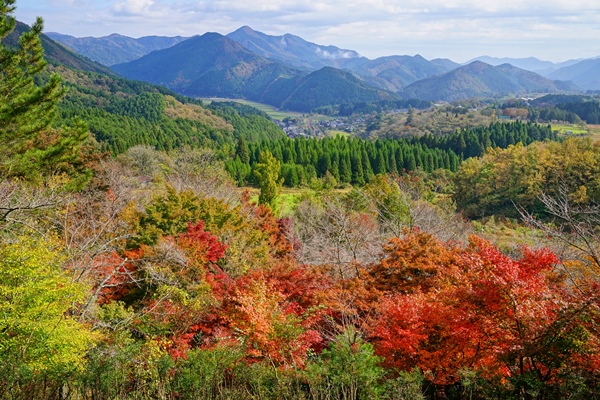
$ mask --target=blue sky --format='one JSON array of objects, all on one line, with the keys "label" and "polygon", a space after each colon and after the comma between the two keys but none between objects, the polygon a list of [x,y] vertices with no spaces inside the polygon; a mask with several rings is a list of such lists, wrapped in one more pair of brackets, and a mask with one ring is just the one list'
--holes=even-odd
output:
[{"label": "blue sky", "polygon": [[244,25],[271,35],[291,33],[318,44],[331,45],[354,50],[370,58],[388,55],[409,55],[420,54],[426,58],[449,58],[458,62],[464,62],[481,55],[501,57],[533,57],[556,62],[565,60],[600,56],[600,0],[507,0],[499,1],[477,0],[289,0],[285,1],[269,0],[17,0],[16,18],[30,24],[37,15],[45,19],[45,30],[78,36],[102,36],[114,33],[135,37],[154,35],[174,36],[178,35],[189,36],[210,31],[226,34]]}]

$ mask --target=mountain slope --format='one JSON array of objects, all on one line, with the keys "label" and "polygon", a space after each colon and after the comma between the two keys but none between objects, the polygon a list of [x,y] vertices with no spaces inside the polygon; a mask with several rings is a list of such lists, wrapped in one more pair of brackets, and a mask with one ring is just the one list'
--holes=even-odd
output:
[{"label": "mountain slope", "polygon": [[[43,33],[40,37],[44,50],[44,58],[50,63],[56,65],[63,65],[72,68],[87,71],[112,75],[115,74],[110,69],[78,54],[56,42]],[[30,27],[22,22],[17,21],[15,30],[1,41],[9,46],[17,47],[19,42],[19,38],[23,32],[29,31]]]},{"label": "mountain slope", "polygon": [[182,42],[170,48],[154,52],[132,62],[113,66],[113,70],[127,78],[144,81],[164,86],[183,94],[191,96],[221,96],[258,98],[270,83],[281,77],[290,77],[298,72],[270,61],[245,49],[238,43],[217,33],[207,33]]},{"label": "mountain slope", "polygon": [[315,108],[333,104],[340,104],[344,103],[351,104],[389,100],[397,98],[394,94],[368,85],[349,72],[330,67],[325,67],[304,76],[293,79],[281,80],[271,87],[264,95],[263,101],[275,104],[282,108],[303,111],[309,111]]},{"label": "mountain slope", "polygon": [[114,70],[127,78],[139,80],[161,85],[188,96],[247,98],[280,107],[302,111],[307,111],[315,107],[333,104],[374,101],[395,98],[392,94],[369,86],[351,74],[329,67],[309,74],[276,63],[247,50],[238,43],[217,33],[208,33],[180,43],[170,48],[154,52],[132,62],[113,66]]},{"label": "mountain slope", "polygon": [[117,34],[96,38],[97,37],[86,37],[78,38],[71,36],[58,33],[48,33],[47,35],[54,40],[63,44],[80,54],[85,56],[104,65],[109,66],[134,60],[154,51],[170,47],[187,39],[180,36],[174,37],[148,36],[137,39]]},{"label": "mountain slope", "polygon": [[418,80],[448,71],[460,65],[447,60],[428,61],[419,55],[414,57],[408,56],[395,56],[383,57],[373,60],[362,57],[355,51],[340,48],[333,46],[324,46],[309,42],[297,36],[287,34],[280,36],[272,36],[254,30],[248,26],[244,26],[226,36],[236,41],[249,50],[266,58],[293,67],[311,71],[327,67],[332,67],[351,71],[362,78],[370,85],[389,91],[395,92]]},{"label": "mountain slope", "polygon": [[481,56],[468,62],[468,64],[474,61],[480,61],[493,66],[498,66],[504,64],[509,64],[515,67],[534,72],[539,74],[550,79],[550,74],[559,69],[568,66],[575,64],[582,60],[568,60],[563,62],[553,63],[554,62],[540,60],[534,57],[520,58],[499,57]]},{"label": "mountain slope", "polygon": [[586,90],[600,90],[600,58],[595,59],[590,59],[581,61],[578,63],[570,66],[564,67],[550,74],[548,78],[560,80],[569,80]]},{"label": "mountain slope", "polygon": [[367,61],[362,64],[350,69],[363,78],[370,84],[395,92],[400,90],[406,86],[419,80],[447,72],[459,66],[459,65],[446,60],[429,61],[419,55],[413,57],[409,56],[395,56],[381,57],[374,60]]},{"label": "mountain slope", "polygon": [[485,97],[492,98],[510,95],[515,96],[530,93],[561,93],[578,91],[577,87],[571,83],[559,81],[552,81],[537,74],[505,64],[495,67],[479,61],[475,61],[465,66],[461,67],[442,75],[422,80],[407,86],[401,94],[407,98],[418,98],[426,100],[440,100],[451,101],[477,97]]},{"label": "mountain slope", "polygon": [[280,36],[274,36],[265,34],[254,30],[248,26],[244,26],[235,31],[228,34],[227,37],[239,43],[247,49],[265,58],[293,67],[302,69],[313,70],[319,69],[326,66],[330,66],[338,68],[346,68],[354,64],[368,60],[360,56],[356,51],[343,49],[333,46],[324,46],[309,42],[295,35],[287,34]]}]

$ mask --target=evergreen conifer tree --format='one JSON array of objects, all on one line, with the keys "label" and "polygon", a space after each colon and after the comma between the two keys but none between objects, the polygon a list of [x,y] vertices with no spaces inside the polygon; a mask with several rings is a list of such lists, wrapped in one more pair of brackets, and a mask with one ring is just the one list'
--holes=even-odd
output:
[{"label": "evergreen conifer tree", "polygon": [[15,28],[16,22],[12,15],[15,9],[15,0],[0,0],[0,147],[3,152],[0,164],[0,177],[21,176],[31,179],[39,178],[44,173],[57,171],[80,172],[72,170],[77,164],[81,170],[80,146],[88,137],[87,129],[79,123],[76,128],[53,130],[48,128],[55,117],[57,104],[63,93],[60,76],[51,74],[43,85],[36,85],[35,80],[40,77],[46,63],[43,56],[43,49],[40,37],[43,27],[43,21],[39,16],[30,30],[22,34],[17,48],[10,48],[4,43],[6,38]]}]

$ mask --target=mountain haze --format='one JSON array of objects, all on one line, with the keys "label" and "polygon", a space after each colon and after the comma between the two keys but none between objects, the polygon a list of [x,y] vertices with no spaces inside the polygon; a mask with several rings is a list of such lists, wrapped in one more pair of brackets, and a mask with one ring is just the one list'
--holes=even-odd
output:
[{"label": "mountain haze", "polygon": [[500,97],[509,95],[514,96],[530,93],[562,93],[579,91],[575,85],[567,82],[552,81],[538,74],[515,67],[509,64],[503,64],[495,67],[477,60],[471,63],[439,76],[421,80],[410,85],[401,93],[406,98],[418,98],[426,100],[439,100],[452,101],[478,97]]},{"label": "mountain haze", "polygon": [[126,78],[144,81],[163,86],[189,96],[229,96],[236,97],[243,96],[257,98],[277,78],[296,75],[296,71],[275,63],[247,50],[236,42],[217,33],[208,33],[187,40],[167,49],[156,51],[129,63],[116,65],[111,68]]},{"label": "mountain haze", "polygon": [[582,60],[568,60],[563,62],[555,63],[553,62],[540,60],[534,57],[520,58],[500,57],[480,56],[465,64],[468,64],[474,61],[480,61],[493,66],[498,66],[504,64],[510,64],[515,67],[538,73],[543,76],[550,78],[550,74],[559,69],[565,67],[575,64]]},{"label": "mountain haze", "polygon": [[268,35],[254,30],[246,25],[237,30],[228,34],[227,37],[239,43],[247,49],[266,58],[292,67],[309,70],[315,70],[326,66],[330,66],[338,68],[345,68],[351,65],[368,60],[360,56],[356,51],[343,49],[333,46],[324,46],[309,42],[297,36],[290,34],[279,36]]},{"label": "mountain haze", "polygon": [[68,35],[53,32],[46,34],[52,39],[65,45],[78,53],[104,65],[110,66],[135,60],[153,51],[170,47],[186,39],[180,36],[173,37],[155,36],[150,36],[142,37],[137,39],[117,34],[97,38],[95,37],[86,37],[78,38]]},{"label": "mountain haze", "polygon": [[[114,75],[110,69],[87,58],[65,47],[61,44],[56,42],[43,33],[40,37],[44,51],[44,58],[50,63],[56,65],[60,64],[68,67],[85,71]],[[19,43],[19,38],[22,33],[29,31],[30,27],[24,23],[17,21],[15,30],[1,41],[10,47],[17,47]]]},{"label": "mountain haze", "polygon": [[588,90],[600,90],[600,58],[583,60],[576,64],[564,67],[550,74],[548,78],[560,80],[569,80],[573,82],[583,89]]},{"label": "mountain haze", "polygon": [[460,65],[451,61],[441,59],[429,61],[419,55],[413,56],[393,56],[383,57],[372,60],[361,56],[354,50],[343,49],[333,46],[324,46],[309,42],[295,35],[287,34],[280,36],[268,35],[244,26],[226,36],[236,41],[249,50],[271,60],[296,68],[312,71],[327,67],[331,67],[351,71],[360,77],[368,84],[387,91],[397,92],[407,85],[421,79],[450,71]]},{"label": "mountain haze", "polygon": [[187,40],[167,49],[156,51],[129,63],[112,66],[115,71],[127,78],[144,81],[164,86],[184,95],[196,97],[221,97],[244,98],[267,103],[276,106],[302,111],[307,111],[315,107],[334,104],[375,101],[396,98],[391,93],[371,87],[350,73],[328,67],[311,73],[303,72],[267,59],[250,51],[231,39],[216,33],[208,33]]},{"label": "mountain haze", "polygon": [[447,60],[440,60],[437,62],[429,61],[419,55],[413,56],[395,56],[381,57],[374,60],[369,60],[351,69],[368,83],[381,88],[395,92],[399,91],[408,85],[422,79],[447,72],[459,66],[459,65]]},{"label": "mountain haze", "polygon": [[[127,78],[163,86],[180,94],[193,97],[214,97],[243,98],[266,103],[282,108],[305,111],[328,105],[353,104],[403,98],[451,101],[475,97],[494,98],[532,93],[568,93],[580,90],[575,84],[548,79],[536,73],[505,63],[495,66],[479,61],[462,66],[447,59],[428,60],[420,56],[395,55],[370,60],[359,55],[356,51],[315,44],[293,35],[271,36],[244,26],[226,36],[216,33],[208,33],[187,39],[152,36],[136,39],[115,34],[98,39],[96,50],[108,54],[114,51],[111,57],[139,58],[112,66],[112,70]],[[552,79],[571,80],[588,89],[594,89],[600,86],[598,78],[598,63],[582,62],[554,74]],[[508,61],[530,68],[552,68],[559,65],[533,58],[517,59],[482,57],[494,63]],[[62,40],[76,40],[66,35],[53,34]],[[80,56],[96,68],[104,68]],[[69,50],[47,39],[65,51]],[[143,52],[153,51],[139,57]],[[94,38],[80,38],[88,41]]]}]

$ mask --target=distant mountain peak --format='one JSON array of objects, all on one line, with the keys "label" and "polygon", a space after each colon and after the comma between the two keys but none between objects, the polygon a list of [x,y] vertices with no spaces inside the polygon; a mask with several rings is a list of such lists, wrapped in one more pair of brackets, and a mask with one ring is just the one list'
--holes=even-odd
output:
[{"label": "distant mountain peak", "polygon": [[170,47],[186,39],[180,36],[174,37],[152,36],[147,36],[136,39],[116,33],[101,37],[87,37],[77,38],[69,35],[65,35],[58,33],[48,33],[47,35],[56,41],[74,50],[78,53],[104,65],[109,66],[135,60],[153,51]]},{"label": "distant mountain peak", "polygon": [[332,66],[338,68],[344,68],[348,60],[357,59],[363,59],[355,50],[342,49],[335,46],[325,46],[309,42],[298,36],[288,33],[278,36],[269,35],[255,30],[247,26],[244,26],[226,36],[239,43],[247,49],[268,59],[288,65],[292,67],[313,70],[318,69],[324,66]]},{"label": "distant mountain peak", "polygon": [[492,98],[510,95],[515,96],[530,93],[566,93],[579,91],[577,87],[571,83],[559,81],[552,81],[536,73],[519,68],[507,63],[496,66],[478,60],[441,75],[421,80],[406,87],[401,95],[407,98],[418,98],[426,100],[439,100],[452,101],[473,98]]}]

